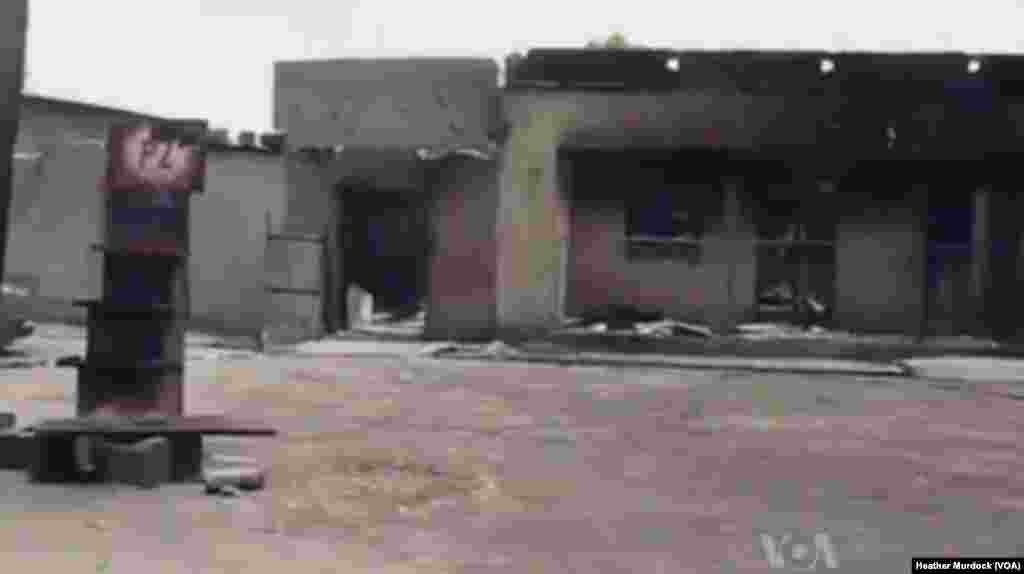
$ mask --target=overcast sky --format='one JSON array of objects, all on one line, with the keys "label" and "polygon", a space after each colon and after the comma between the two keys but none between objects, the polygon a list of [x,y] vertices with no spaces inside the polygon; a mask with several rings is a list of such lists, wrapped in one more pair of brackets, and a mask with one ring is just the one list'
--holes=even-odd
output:
[{"label": "overcast sky", "polygon": [[866,0],[837,2],[801,0],[713,0],[700,2],[640,0],[617,2],[529,0],[499,4],[483,1],[337,0],[30,0],[30,22],[26,89],[31,92],[169,116],[200,117],[230,129],[270,129],[273,60],[358,57],[479,56],[501,59],[505,54],[535,46],[578,46],[613,32],[623,32],[630,41],[652,46],[683,49],[710,48],[1024,52],[1024,0],[939,1],[931,0]]}]

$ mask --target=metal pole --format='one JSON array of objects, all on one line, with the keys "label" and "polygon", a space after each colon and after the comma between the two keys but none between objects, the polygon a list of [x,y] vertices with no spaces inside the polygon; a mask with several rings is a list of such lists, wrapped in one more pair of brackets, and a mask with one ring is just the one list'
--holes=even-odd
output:
[{"label": "metal pole", "polygon": [[0,4],[0,77],[0,101],[6,102],[6,107],[0,111],[0,278],[4,275],[6,250],[8,242],[8,224],[9,210],[13,193],[13,155],[18,135],[21,110],[21,97],[24,81],[26,35],[28,19],[28,0],[8,0]]}]

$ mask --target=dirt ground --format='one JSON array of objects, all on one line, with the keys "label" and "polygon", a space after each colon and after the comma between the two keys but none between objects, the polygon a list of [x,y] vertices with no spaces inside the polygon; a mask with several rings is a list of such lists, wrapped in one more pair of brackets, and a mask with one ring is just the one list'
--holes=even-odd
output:
[{"label": "dirt ground", "polygon": [[[218,412],[267,421],[282,432],[276,439],[207,440],[209,454],[252,456],[270,467],[269,488],[233,500],[206,496],[199,485],[171,485],[152,491],[106,486],[73,487],[28,485],[20,473],[0,472],[0,552],[7,565],[66,572],[334,572],[432,573],[649,572],[655,574],[768,571],[773,547],[788,568],[800,563],[787,541],[806,537],[819,567],[838,572],[903,572],[912,555],[1020,555],[1024,510],[1020,404],[993,386],[935,385],[926,380],[477,363],[408,358],[298,358],[285,356],[194,360],[188,366],[187,410],[192,413]],[[72,412],[73,377],[69,369],[11,369],[0,374],[0,409],[14,409],[23,420]]]}]

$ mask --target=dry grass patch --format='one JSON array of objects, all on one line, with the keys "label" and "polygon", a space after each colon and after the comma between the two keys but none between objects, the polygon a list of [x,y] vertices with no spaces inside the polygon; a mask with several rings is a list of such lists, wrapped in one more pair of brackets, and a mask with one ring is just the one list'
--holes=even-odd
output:
[{"label": "dry grass patch", "polygon": [[481,432],[493,435],[502,432],[506,427],[506,419],[516,413],[514,407],[507,401],[498,397],[482,397],[473,410],[473,428]]},{"label": "dry grass patch", "polygon": [[366,439],[349,435],[318,435],[293,440],[282,445],[271,468],[272,514],[282,529],[288,530],[314,526],[338,527],[365,531],[382,518],[396,513],[420,510],[431,501],[438,498],[467,495],[480,488],[482,481],[469,469],[441,469],[434,465],[418,462],[409,450],[372,447],[366,443]]},{"label": "dry grass patch", "polygon": [[285,532],[314,527],[343,528],[371,539],[375,536],[375,527],[382,519],[399,514],[416,519],[428,519],[433,508],[431,502],[441,499],[460,499],[472,502],[481,512],[516,513],[544,507],[574,490],[569,481],[545,480],[507,482],[499,479],[482,456],[467,449],[452,449],[444,467],[423,462],[408,449],[394,449],[370,446],[367,437],[353,434],[297,436],[281,446],[271,466],[270,507],[275,527]]},{"label": "dry grass patch", "polygon": [[375,396],[359,392],[340,381],[335,375],[313,371],[297,371],[290,374],[287,382],[268,383],[260,382],[254,368],[240,366],[222,368],[217,372],[218,384],[228,396],[266,404],[271,410],[287,413],[306,408],[344,408],[348,414],[359,416],[395,416],[400,410],[395,400],[389,396]]}]

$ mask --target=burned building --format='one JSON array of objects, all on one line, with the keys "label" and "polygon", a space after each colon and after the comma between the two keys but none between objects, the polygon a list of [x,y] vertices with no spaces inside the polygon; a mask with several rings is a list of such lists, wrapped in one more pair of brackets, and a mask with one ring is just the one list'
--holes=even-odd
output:
[{"label": "burned building", "polygon": [[1020,57],[951,55],[537,50],[509,70],[503,107],[512,135],[505,149],[502,197],[538,197],[521,208],[503,210],[505,226],[526,225],[515,241],[503,243],[502,270],[516,288],[498,291],[500,314],[510,326],[553,324],[557,317],[611,304],[626,304],[725,327],[744,320],[791,318],[803,299],[820,303],[838,328],[871,332],[1013,335],[1024,322],[1012,299],[1021,269],[1018,200],[1009,173],[1021,133]]},{"label": "burned building", "polygon": [[[1000,55],[536,50],[507,62],[504,88],[498,89],[496,69],[487,61],[351,60],[278,64],[275,127],[287,132],[293,152],[322,159],[295,178],[311,178],[290,188],[287,223],[300,228],[335,228],[335,253],[326,260],[335,280],[326,297],[335,297],[353,278],[384,292],[391,260],[370,248],[368,225],[375,218],[394,219],[413,204],[427,216],[414,231],[394,227],[383,235],[394,253],[423,245],[405,261],[426,260],[400,279],[427,301],[427,335],[457,339],[542,331],[595,309],[622,304],[723,329],[750,320],[798,320],[810,309],[836,327],[856,331],[933,335],[972,334],[1013,336],[1024,322],[1012,299],[1022,271],[1017,195],[1008,176],[1021,130],[1020,58]],[[360,247],[343,239],[354,232],[364,236]],[[415,160],[414,150],[444,160]]]},{"label": "burned building", "polygon": [[[467,208],[473,200],[462,201],[460,193],[476,194],[480,180],[472,177],[478,161],[487,166],[493,146],[489,132],[499,121],[498,65],[491,60],[490,59],[363,59],[279,62],[275,66],[274,128],[286,133],[289,151],[289,193],[285,231],[296,234],[324,234],[328,248],[322,253],[310,250],[280,256],[275,263],[307,278],[315,277],[317,266],[323,270],[317,318],[327,331],[350,325],[345,302],[348,288],[356,285],[372,293],[377,309],[397,309],[426,300],[428,308],[427,329],[441,336],[484,337],[493,335],[493,282],[465,283],[466,263],[494,267],[493,255],[476,254],[477,242],[465,235],[495,214],[493,206],[474,216]],[[291,311],[280,314],[282,320],[297,326],[306,322],[299,305],[317,295],[281,292],[273,305]],[[484,238],[493,236],[494,224],[482,224]],[[450,262],[460,260],[453,272]],[[493,168],[485,174],[493,180]],[[457,289],[452,296],[446,286]]]}]

